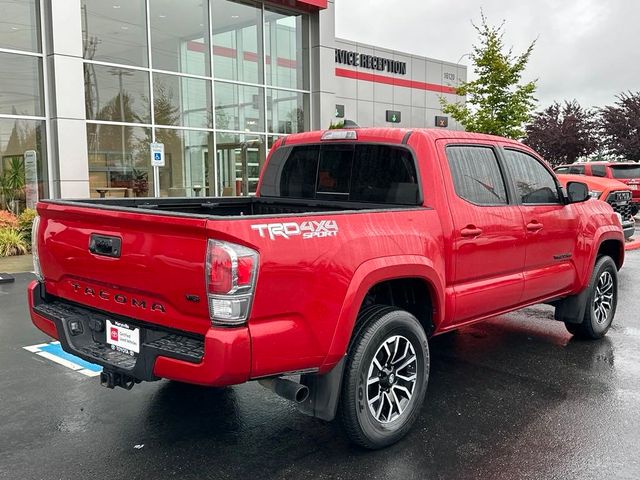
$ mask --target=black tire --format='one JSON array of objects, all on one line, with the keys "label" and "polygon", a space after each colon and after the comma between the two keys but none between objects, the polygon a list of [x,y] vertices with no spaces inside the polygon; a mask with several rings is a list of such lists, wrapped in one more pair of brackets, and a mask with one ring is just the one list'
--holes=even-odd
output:
[{"label": "black tire", "polygon": [[[345,431],[352,442],[367,449],[379,449],[397,442],[408,432],[419,414],[425,397],[429,373],[429,352],[427,338],[423,328],[415,317],[404,310],[383,306],[373,306],[367,308],[360,316],[349,350],[343,381],[339,409],[340,418]],[[368,378],[375,382],[368,386]],[[415,375],[413,383],[409,380]],[[381,370],[377,365],[386,367]],[[407,363],[414,356],[414,361]],[[369,400],[373,402],[370,409]]]},{"label": "black tire", "polygon": [[[578,324],[572,323],[565,323],[567,330],[577,338],[595,340],[604,337],[610,328],[614,318],[617,305],[618,291],[617,268],[613,260],[607,256],[601,256],[596,261],[588,287],[589,291],[584,317],[582,322]],[[611,297],[603,296],[606,287],[607,296],[610,292]],[[607,303],[609,308],[606,308]]]}]

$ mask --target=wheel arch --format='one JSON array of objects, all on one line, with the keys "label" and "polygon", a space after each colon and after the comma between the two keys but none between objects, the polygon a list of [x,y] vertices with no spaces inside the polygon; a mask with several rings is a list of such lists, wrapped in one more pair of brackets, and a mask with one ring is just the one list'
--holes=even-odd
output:
[{"label": "wheel arch", "polygon": [[605,255],[609,256],[614,262],[618,270],[623,266],[625,253],[624,246],[624,242],[616,238],[605,238],[600,241],[593,264],[595,264],[596,259],[599,257]]},{"label": "wheel arch", "polygon": [[[340,313],[329,351],[321,370],[328,370],[343,358],[346,353],[355,328],[358,315],[368,295],[385,286],[398,289],[410,285],[413,294],[422,291],[429,294],[425,301],[430,303],[428,315],[418,319],[425,328],[427,335],[433,332],[442,321],[444,317],[444,280],[435,268],[431,260],[423,256],[409,255],[382,257],[367,261],[358,267],[349,285]],[[402,304],[397,306],[402,308]]]}]

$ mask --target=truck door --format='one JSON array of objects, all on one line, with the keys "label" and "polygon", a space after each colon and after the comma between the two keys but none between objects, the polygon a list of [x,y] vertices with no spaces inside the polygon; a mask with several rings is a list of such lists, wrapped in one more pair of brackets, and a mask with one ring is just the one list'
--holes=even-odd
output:
[{"label": "truck door", "polygon": [[543,299],[570,290],[578,277],[573,258],[579,221],[577,210],[570,205],[565,205],[561,194],[560,185],[543,161],[524,151],[509,146],[503,150],[505,164],[515,190],[518,202],[523,215],[526,232],[526,259],[524,271],[524,288],[522,302],[529,302]]},{"label": "truck door", "polygon": [[506,184],[503,169],[498,160],[497,147],[479,143],[466,143],[462,145],[441,143],[439,150],[446,159],[449,168],[445,169],[445,180],[453,223],[453,249],[455,269],[453,284],[455,299],[455,314],[448,321],[457,323],[492,314],[516,305],[520,300],[523,287],[523,270],[525,259],[525,232],[521,210],[510,197]]}]

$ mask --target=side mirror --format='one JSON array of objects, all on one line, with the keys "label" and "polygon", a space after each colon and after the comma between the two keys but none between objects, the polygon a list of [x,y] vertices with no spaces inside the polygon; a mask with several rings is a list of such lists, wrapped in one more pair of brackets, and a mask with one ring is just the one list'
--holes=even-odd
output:
[{"label": "side mirror", "polygon": [[569,203],[578,203],[586,201],[590,198],[589,193],[589,188],[586,183],[581,182],[577,182],[569,182],[566,187],[569,201]]}]

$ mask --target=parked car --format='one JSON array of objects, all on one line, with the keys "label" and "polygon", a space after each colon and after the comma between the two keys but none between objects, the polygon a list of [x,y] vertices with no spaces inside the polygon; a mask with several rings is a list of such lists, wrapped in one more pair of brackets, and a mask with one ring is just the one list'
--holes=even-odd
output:
[{"label": "parked car", "polygon": [[589,162],[585,163],[577,163],[559,166],[553,170],[558,174],[572,174],[614,179],[622,182],[628,185],[633,194],[632,203],[632,215],[636,215],[640,209],[640,163],[632,162]]},{"label": "parked car", "polygon": [[102,385],[132,388],[135,383],[162,379],[218,387],[255,380],[298,405],[303,412],[328,421],[338,414],[351,441],[368,448],[380,448],[403,438],[420,413],[429,377],[429,339],[433,336],[536,303],[550,303],[571,334],[586,339],[601,339],[609,330],[617,308],[617,273],[624,260],[624,239],[619,218],[608,203],[589,201],[587,184],[568,181],[565,191],[546,163],[532,149],[509,139],[449,130],[345,129],[292,135],[275,141],[261,176],[257,196],[232,198],[103,198],[87,200],[48,200],[39,202],[33,237],[35,280],[27,287],[32,321],[40,330],[59,340],[65,351],[103,366]]},{"label": "parked car", "polygon": [[582,181],[588,185],[589,189],[589,194],[591,198],[601,200],[610,204],[615,212],[619,213],[625,239],[629,239],[635,234],[635,221],[633,213],[634,208],[631,201],[633,192],[629,186],[619,181],[613,179],[569,174],[557,174],[558,178],[564,186],[573,181]]}]

